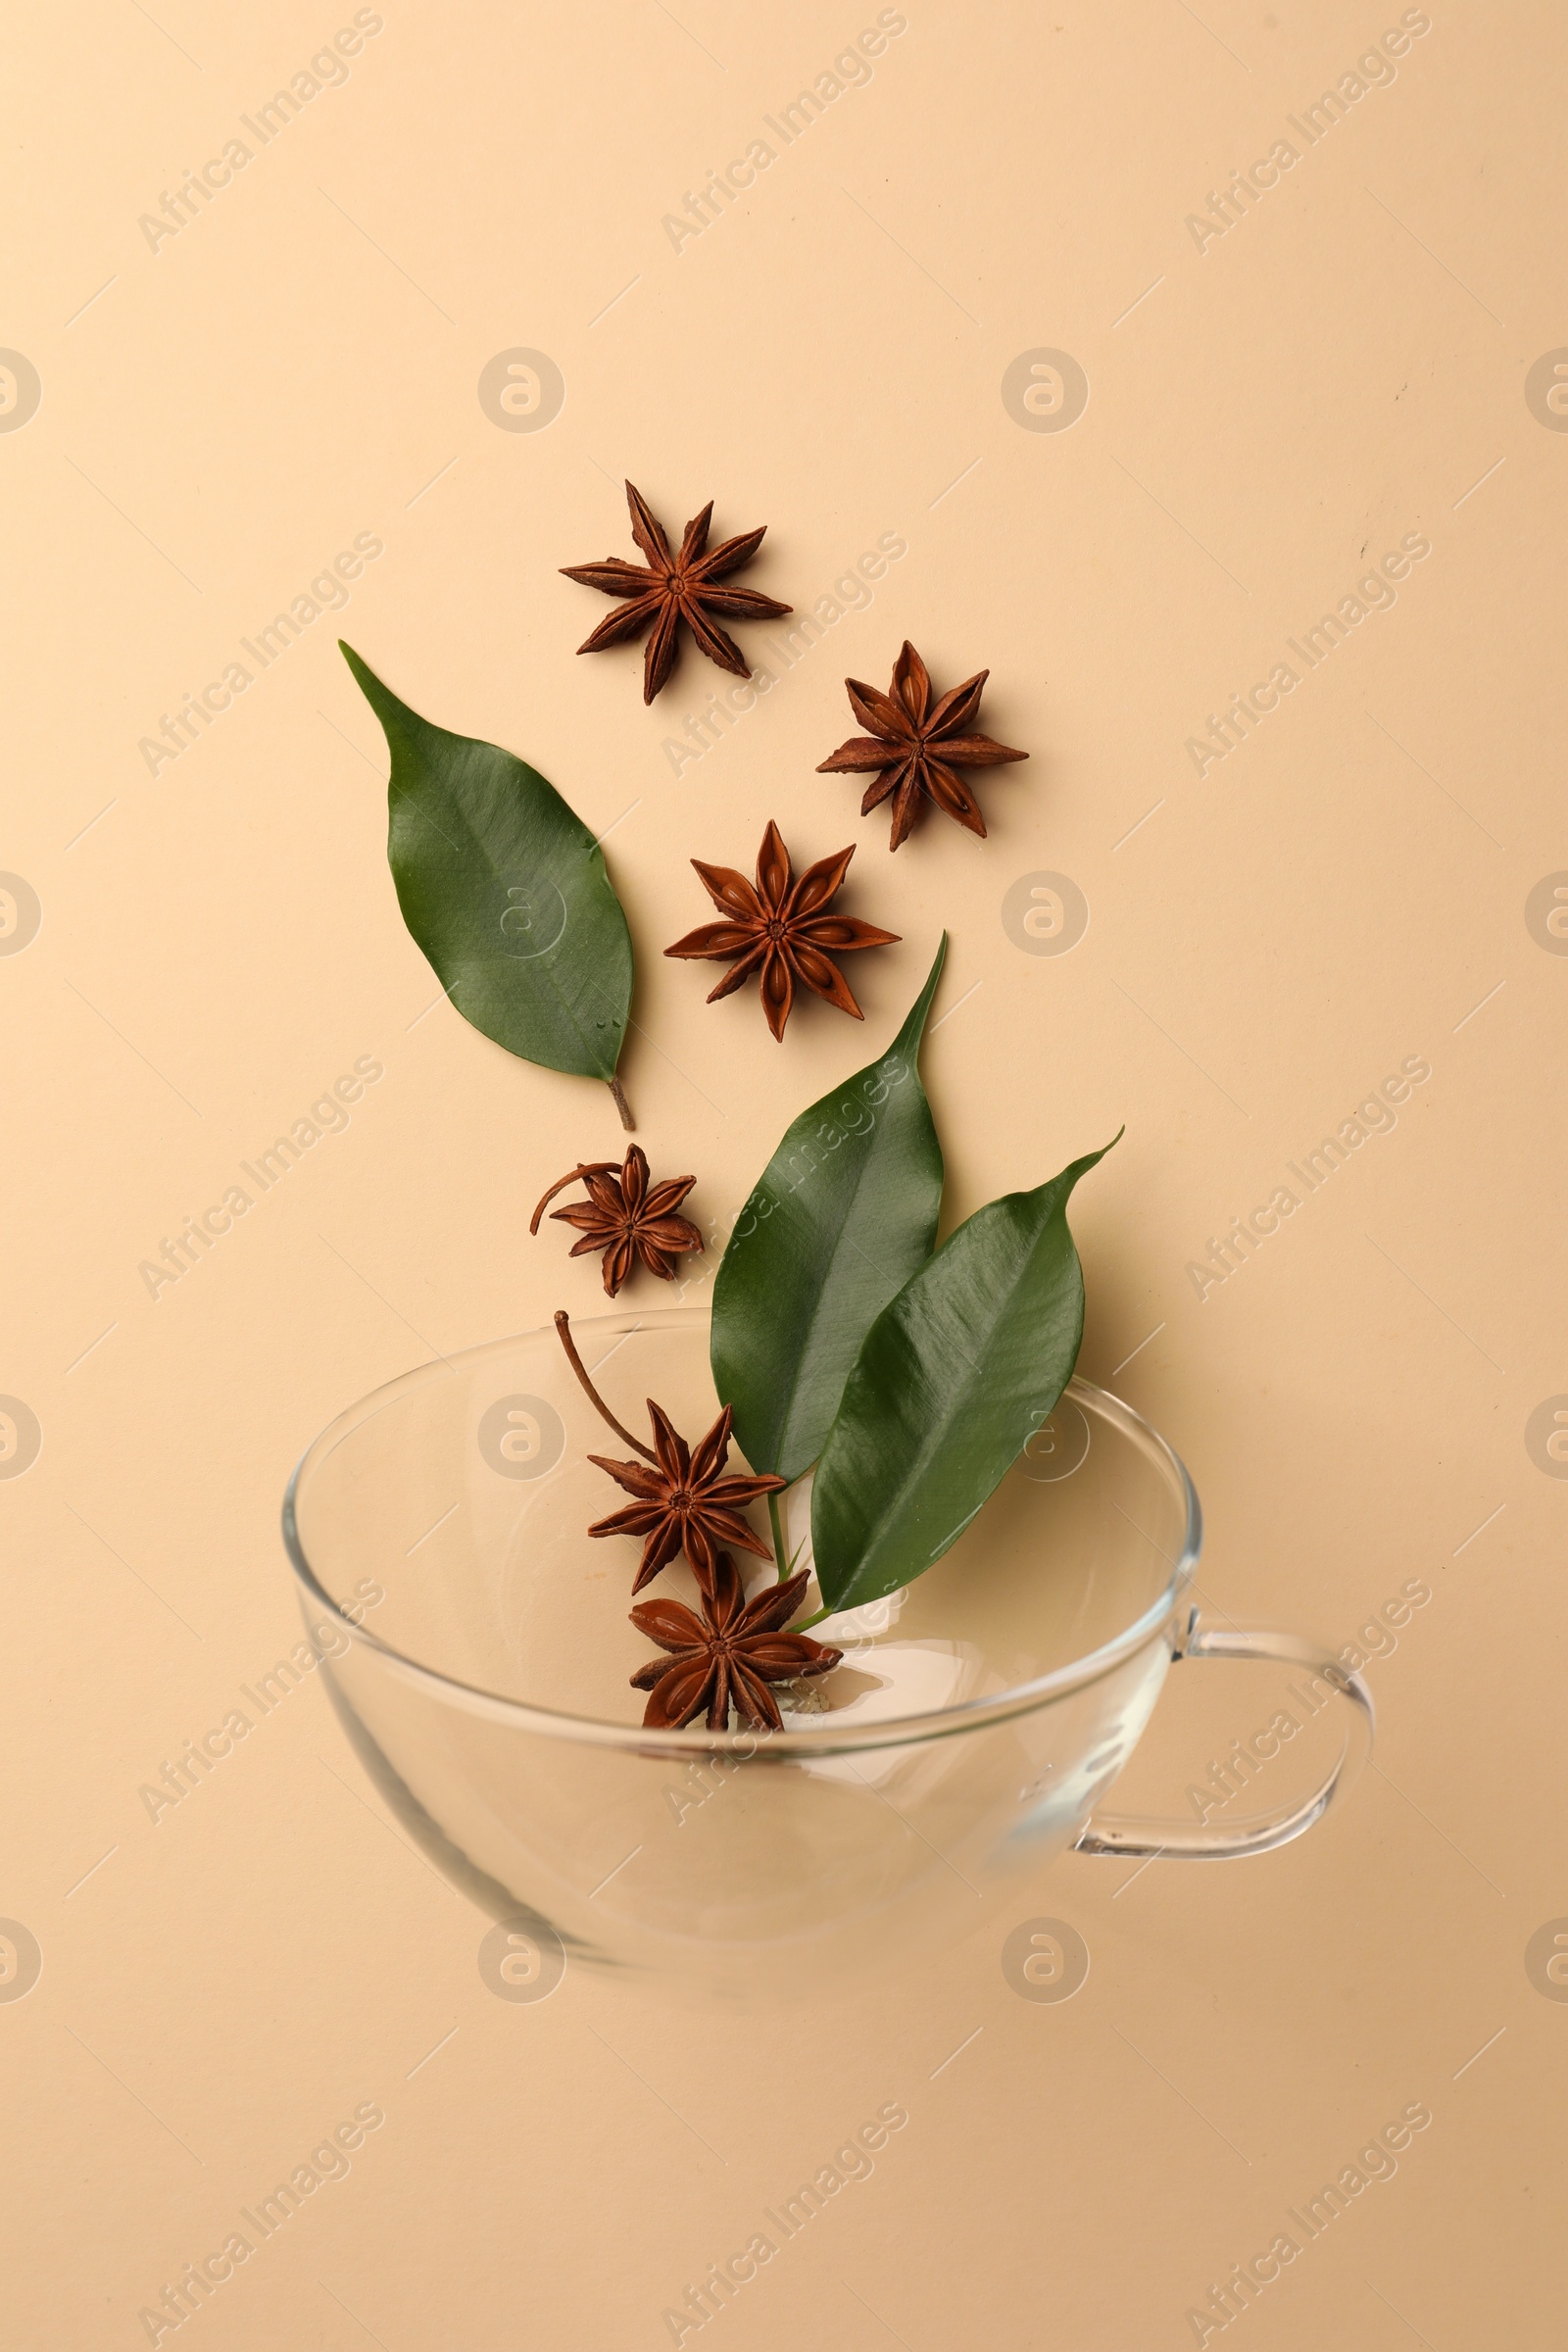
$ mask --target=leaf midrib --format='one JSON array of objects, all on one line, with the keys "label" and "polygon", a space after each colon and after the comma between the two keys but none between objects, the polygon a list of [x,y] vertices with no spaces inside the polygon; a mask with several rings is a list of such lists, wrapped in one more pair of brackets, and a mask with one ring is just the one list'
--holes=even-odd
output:
[{"label": "leaf midrib", "polygon": [[[944,933],[930,973],[883,1061],[902,1053],[907,1056],[913,1093],[911,1100],[924,1113],[937,1160],[937,1193],[939,1212],[945,1170],[940,1142],[919,1068],[919,1057],[932,1002],[946,960],[947,937]],[[805,1338],[787,1394],[787,1405],[778,1427],[781,1441],[775,1450],[783,1458],[782,1439],[789,1434],[805,1369],[805,1357],[815,1337],[818,1322],[827,1304],[828,1284],[822,1283],[811,1305]],[[868,1144],[854,1183],[850,1205],[828,1258],[829,1272],[836,1268],[845,1243],[849,1214],[858,1208],[861,1190],[873,1164],[874,1147]],[[898,1294],[897,1288],[884,1302],[883,1312]],[[907,1280],[914,1280],[922,1269],[918,1265]],[[854,1374],[854,1357],[845,1381]],[[867,1255],[855,1245],[858,1255]]]},{"label": "leaf midrib", "polygon": [[[587,1056],[603,1071],[607,1056],[601,1044],[584,1031],[574,1007],[564,995],[556,976],[554,965],[541,957],[534,959],[540,964],[555,999]],[[476,855],[479,864],[498,883],[502,877],[502,870],[496,864],[482,839],[474,829],[466,809],[455,798],[448,787],[436,785],[438,796],[443,799],[443,807],[455,814],[461,830]],[[503,747],[482,744],[479,739],[455,736],[448,731],[427,728],[432,735],[445,734],[448,741],[477,746],[481,751],[489,751],[520,771],[524,771],[553,793],[555,788],[531,764],[505,751]],[[598,846],[572,811],[566,810],[590,844],[590,858],[587,870],[590,877],[594,875],[591,854]],[[418,804],[408,784],[400,784],[400,788],[418,813]],[[391,782],[400,782],[396,774],[397,759],[393,756]],[[405,755],[412,760],[420,756],[410,744]],[[433,780],[435,772],[434,760],[427,761]],[[615,1065],[612,1060],[610,1065],[612,1072]],[[591,978],[586,985],[595,986]]]},{"label": "leaf midrib", "polygon": [[[872,1152],[867,1149],[854,1182],[846,1214],[827,1259],[827,1272],[813,1298],[796,1370],[787,1391],[787,1404],[779,1426],[781,1438],[790,1432],[793,1414],[805,1375],[807,1355],[814,1341],[819,1322],[827,1311],[831,1293],[831,1279],[845,1250],[852,1249],[873,1266],[877,1264],[847,1233],[850,1215],[858,1209],[860,1196],[872,1165]],[[922,1089],[919,1098],[929,1115],[929,1105]],[[898,1295],[896,1288],[885,1304]]]},{"label": "leaf midrib", "polygon": [[[874,1556],[876,1547],[885,1540],[883,1531],[887,1522],[919,1481],[924,1457],[916,1460],[898,1485],[887,1506],[879,1512],[877,1531],[860,1553],[856,1565],[856,1577]],[[973,1355],[965,1356],[966,1378],[952,1410],[941,1415],[935,1425],[935,1441],[925,1448],[925,1457],[934,1451],[958,1414],[958,1405],[970,1397],[978,1371]],[[1050,1228],[1050,1215],[1030,1248],[1023,1265],[984,1332],[984,1344],[988,1344],[1006,1312],[1033,1257]],[[933,1266],[944,1252],[938,1252],[930,1262]]]}]

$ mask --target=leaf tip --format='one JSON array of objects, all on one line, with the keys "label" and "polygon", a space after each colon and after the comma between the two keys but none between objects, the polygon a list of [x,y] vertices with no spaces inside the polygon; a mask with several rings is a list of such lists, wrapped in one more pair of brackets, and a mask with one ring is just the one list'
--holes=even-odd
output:
[{"label": "leaf tip", "polygon": [[934,958],[926,979],[906,1017],[900,1040],[906,1040],[917,1054],[923,1041],[930,1010],[944,966],[950,935],[944,929]]},{"label": "leaf tip", "polygon": [[338,646],[354,678],[368,700],[376,707],[375,698],[378,693],[384,695],[386,691],[379,679],[354,648],[346,640],[338,639]]}]

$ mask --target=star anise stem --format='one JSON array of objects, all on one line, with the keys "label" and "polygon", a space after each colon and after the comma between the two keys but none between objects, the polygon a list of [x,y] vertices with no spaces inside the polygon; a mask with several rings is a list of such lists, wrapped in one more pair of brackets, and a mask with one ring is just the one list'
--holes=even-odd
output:
[{"label": "star anise stem", "polygon": [[674,1282],[680,1257],[704,1250],[702,1235],[690,1219],[677,1213],[697,1180],[692,1174],[651,1182],[648,1158],[637,1144],[630,1145],[623,1162],[580,1162],[548,1189],[534,1210],[529,1233],[536,1235],[547,1204],[564,1188],[581,1181],[588,1199],[553,1212],[552,1220],[572,1227],[581,1235],[571,1251],[573,1257],[599,1252],[604,1289],[612,1299],[639,1262],[658,1278]]},{"label": "star anise stem", "polygon": [[569,1317],[565,1310],[558,1310],[554,1318],[555,1326],[567,1358],[581,1386],[600,1415],[613,1432],[647,1461],[659,1467],[658,1455],[627,1431],[610,1410],[594,1386],[571,1338]]},{"label": "star anise stem", "polygon": [[581,1163],[547,1190],[535,1209],[529,1227],[530,1235],[537,1236],[542,1215],[550,1200],[569,1185],[590,1174],[618,1174],[619,1163],[611,1161],[590,1163]]}]

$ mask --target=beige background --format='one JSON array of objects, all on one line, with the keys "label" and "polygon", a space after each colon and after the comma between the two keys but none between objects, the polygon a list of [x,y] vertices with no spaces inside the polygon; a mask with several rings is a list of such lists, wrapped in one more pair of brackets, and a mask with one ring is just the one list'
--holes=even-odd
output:
[{"label": "beige background", "polygon": [[[4,2336],[33,2352],[145,2342],[138,2314],[361,2101],[386,2126],[181,2331],[213,2348],[657,2346],[665,2308],[885,2101],[906,2104],[907,2130],[709,2329],[741,2348],[1143,2352],[1195,2340],[1185,2312],[1407,2103],[1433,2126],[1232,2328],[1256,2348],[1557,2343],[1565,2009],[1526,1975],[1526,1942],[1568,1907],[1563,1862],[1561,1532],[1568,1492],[1526,1448],[1528,1416],[1568,1386],[1560,1298],[1562,962],[1526,925],[1527,895],[1568,862],[1559,767],[1563,440],[1526,407],[1526,371],[1563,342],[1564,26],[1550,5],[1433,2],[1430,29],[1249,215],[1200,252],[1184,220],[1399,19],[1393,5],[909,0],[906,28],[731,211],[676,252],[662,220],[875,20],[869,7],[637,0],[586,9],[386,4],[383,30],[199,217],[152,252],[137,221],[352,19],[348,7],[106,0],[12,24],[8,263],[1,335],[42,377],[39,412],[1,442],[8,691],[3,865],[38,894],[39,934],[1,964],[9,1119],[2,1388],[39,1417],[42,1454],[0,1492],[5,1540],[3,1913],[38,1939],[42,1979],[0,2012],[5,2096]],[[1380,1767],[1320,1834],[1234,1869],[1065,1862],[1017,1908],[1074,1923],[1094,1967],[1069,2004],[1016,1998],[991,1937],[816,2013],[721,2032],[573,1978],[537,2009],[493,1999],[474,1966],[483,1923],[394,1832],[312,1687],[154,1827],[136,1793],[298,1636],[275,1518],[289,1465],[336,1409],[413,1362],[594,1299],[595,1274],[524,1231],[535,1194],[574,1157],[620,1148],[603,1092],[512,1062],[449,1011],[400,923],[384,860],[383,746],[332,645],[339,628],[422,710],[530,757],[609,841],[640,958],[629,1086],[656,1167],[698,1170],[697,1209],[722,1233],[788,1117],[890,1036],[946,923],[955,941],[925,1068],[949,1151],[948,1220],[1129,1128],[1075,1208],[1091,1298],[1083,1361],[1171,1436],[1205,1496],[1214,1603],[1347,1639],[1407,1578],[1434,1592],[1372,1674]],[[674,527],[711,495],[717,532],[770,523],[755,583],[806,609],[886,531],[909,553],[730,736],[676,776],[664,747],[721,679],[690,655],[652,712],[632,654],[571,659],[605,606],[555,568],[628,548],[621,475]],[[812,1006],[776,1050],[751,998],[706,1009],[701,974],[657,953],[706,912],[688,857],[748,864],[770,813],[805,858],[858,842],[850,904],[908,943],[858,965],[866,1028]],[[984,723],[1033,756],[985,783],[986,843],[933,819],[899,857],[817,760],[850,731],[843,673],[882,680],[907,633],[945,684],[990,662]],[[363,1054],[385,1080],[195,1271],[151,1300],[137,1266]],[[1185,1265],[1408,1055],[1431,1080],[1243,1272],[1199,1300]],[[1433,552],[1244,745],[1199,778],[1184,743],[1408,532]],[[385,554],[196,744],[151,776],[137,744],[364,531]],[[1198,1672],[1135,1769],[1164,1802],[1252,1719],[1242,1693]],[[1093,917],[1070,956],[1022,955],[1000,914],[1008,887],[1041,868],[1072,876]],[[475,397],[485,363],[516,345],[551,355],[567,395],[546,431],[499,431]],[[1074,355],[1092,397],[1070,431],[1023,431],[1000,397],[1008,364],[1040,346]]]}]

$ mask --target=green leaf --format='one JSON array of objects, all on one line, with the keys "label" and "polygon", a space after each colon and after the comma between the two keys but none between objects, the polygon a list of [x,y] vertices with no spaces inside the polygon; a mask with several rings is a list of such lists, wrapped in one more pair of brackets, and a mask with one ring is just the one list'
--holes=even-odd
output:
[{"label": "green leaf", "polygon": [[1104,1155],[1102,1150],[1078,1160],[1041,1188],[993,1200],[968,1219],[883,1311],[865,1338],[817,1469],[812,1495],[812,1544],[823,1600],[832,1611],[866,1603],[904,1588],[952,1546],[1050,1413],[1072,1372],[1082,1336],[1084,1294],[1081,1266],[1066,1222],[1066,1202],[1078,1179]]},{"label": "green leaf", "polygon": [[942,1153],[917,1065],[919,1047],[947,950],[945,933],[925,985],[889,1052],[801,1114],[790,1126],[738,1220],[714,1281],[710,1362],[718,1397],[733,1408],[736,1440],[754,1469],[795,1480],[818,1456],[863,1338],[874,1319],[932,1253],[944,1176]]},{"label": "green leaf", "polygon": [[389,858],[404,919],[457,1008],[470,1023],[514,1054],[561,1070],[612,1082],[624,1035],[632,985],[632,952],[625,917],[592,835],[551,784],[526,763],[497,746],[440,729],[402,703],[342,641],[340,650],[385,730],[390,753]]}]

